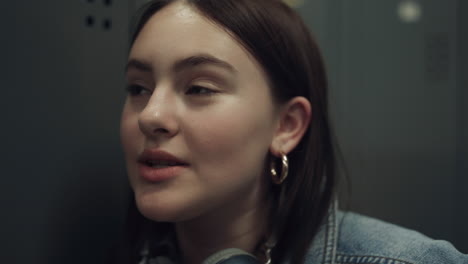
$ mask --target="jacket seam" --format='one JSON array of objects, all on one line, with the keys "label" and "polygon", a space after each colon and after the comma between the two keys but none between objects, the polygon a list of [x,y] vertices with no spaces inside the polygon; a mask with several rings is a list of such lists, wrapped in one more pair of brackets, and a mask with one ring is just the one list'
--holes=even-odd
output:
[{"label": "jacket seam", "polygon": [[325,243],[324,254],[322,263],[327,264],[335,264],[336,252],[336,235],[337,231],[336,218],[337,205],[337,201],[334,201],[331,206],[329,212],[329,216],[327,220],[326,230],[325,237]]},{"label": "jacket seam", "polygon": [[328,240],[329,226],[327,223],[326,227],[325,238],[325,244],[323,256],[322,263],[324,264],[328,264],[326,263],[327,257],[326,259],[328,252],[327,253],[328,249],[327,251]]},{"label": "jacket seam", "polygon": [[[382,264],[415,264],[414,262],[410,262],[398,259],[387,257],[378,256],[372,255],[353,255],[341,254],[337,254],[337,260],[336,264],[377,264],[375,263]],[[386,262],[381,262],[384,261]]]}]

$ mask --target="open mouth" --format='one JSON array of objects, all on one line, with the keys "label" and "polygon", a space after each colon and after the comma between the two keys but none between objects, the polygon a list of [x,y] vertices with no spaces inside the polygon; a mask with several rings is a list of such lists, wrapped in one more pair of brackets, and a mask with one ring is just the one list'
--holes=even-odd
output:
[{"label": "open mouth", "polygon": [[139,169],[139,173],[141,177],[150,182],[156,183],[164,181],[177,176],[183,174],[184,169],[190,165],[184,161],[171,153],[158,149],[145,149],[138,159]]},{"label": "open mouth", "polygon": [[166,168],[185,167],[189,165],[186,162],[182,160],[168,152],[156,149],[147,149],[138,157],[138,162],[142,165],[147,168],[162,169]]},{"label": "open mouth", "polygon": [[183,166],[184,164],[173,161],[162,161],[145,160],[144,163],[147,166],[154,168],[165,168],[175,166]]}]

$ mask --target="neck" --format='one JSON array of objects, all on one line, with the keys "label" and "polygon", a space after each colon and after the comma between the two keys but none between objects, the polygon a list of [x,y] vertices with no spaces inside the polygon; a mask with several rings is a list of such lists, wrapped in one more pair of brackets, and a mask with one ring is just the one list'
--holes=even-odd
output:
[{"label": "neck", "polygon": [[197,218],[193,220],[182,222],[176,224],[176,231],[179,247],[183,255],[184,263],[189,264],[199,264],[210,255],[218,251],[228,248],[238,248],[255,255],[259,242],[263,240],[267,232],[265,223],[268,223],[268,207],[265,201],[264,203],[255,203],[258,205],[242,210],[224,209],[207,216]]}]

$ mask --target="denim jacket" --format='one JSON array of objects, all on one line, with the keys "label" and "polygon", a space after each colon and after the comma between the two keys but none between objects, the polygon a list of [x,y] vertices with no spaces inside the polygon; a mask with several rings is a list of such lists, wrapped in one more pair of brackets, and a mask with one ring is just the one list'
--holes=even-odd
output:
[{"label": "denim jacket", "polygon": [[[438,240],[433,240],[417,232],[378,220],[350,212],[338,211],[335,203],[329,211],[328,216],[314,239],[303,264],[468,264],[468,255],[458,252],[449,242]],[[171,260],[165,257],[151,258],[143,255],[142,264],[174,264]],[[235,261],[231,263],[239,263]]]},{"label": "denim jacket", "polygon": [[468,255],[458,252],[449,242],[438,240],[433,240],[417,232],[354,213],[338,211],[335,206],[330,212],[326,222],[315,237],[311,247],[306,256],[305,264],[437,264],[441,263],[448,264],[468,264]]}]

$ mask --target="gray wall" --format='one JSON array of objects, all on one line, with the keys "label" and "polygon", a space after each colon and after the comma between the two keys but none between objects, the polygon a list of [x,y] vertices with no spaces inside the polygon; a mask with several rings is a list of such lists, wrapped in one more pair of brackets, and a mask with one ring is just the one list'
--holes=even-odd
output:
[{"label": "gray wall", "polygon": [[468,2],[459,0],[457,7],[457,52],[458,50],[457,62],[458,70],[457,68],[458,80],[457,86],[458,94],[458,102],[457,100],[459,125],[458,128],[457,163],[458,174],[457,183],[459,189],[457,193],[459,202],[457,209],[460,215],[457,219],[456,225],[459,227],[458,242],[465,248],[465,252],[468,252],[468,228],[465,226],[468,221],[468,191],[466,191],[468,184],[468,48],[468,16],[466,16],[468,9]]},{"label": "gray wall", "polygon": [[[124,96],[123,72],[127,42],[128,20],[128,2],[115,0],[111,6],[105,6],[102,1],[72,1],[50,0],[38,1],[28,0],[24,1],[2,1],[2,61],[2,104],[3,112],[1,135],[2,143],[2,189],[1,193],[2,213],[0,220],[0,258],[2,263],[102,263],[105,251],[117,234],[122,222],[124,199],[127,188],[118,136],[119,116]],[[106,31],[102,24],[106,18],[112,20],[112,27]],[[88,15],[93,16],[94,24],[89,28],[85,22]]]},{"label": "gray wall", "polygon": [[318,0],[308,1],[298,8],[315,33],[324,51],[330,74],[332,96],[331,101],[336,130],[345,159],[348,170],[352,192],[343,207],[418,230],[434,238],[451,240],[460,250],[468,252],[467,217],[468,192],[467,147],[467,96],[466,19],[459,15],[467,11],[466,1],[442,0],[413,1],[422,5],[422,16],[420,22],[404,23],[397,14],[397,5],[405,1],[345,0]]},{"label": "gray wall", "polygon": [[[119,116],[124,97],[123,70],[126,52],[129,14],[139,0],[131,1],[115,0],[107,7],[102,0],[87,1],[28,0],[24,1],[2,1],[2,60],[1,66],[2,94],[2,178],[0,232],[0,257],[4,263],[102,263],[108,246],[118,235],[123,219],[128,188],[118,136]],[[467,50],[466,17],[459,15],[468,12],[467,1],[426,0],[424,18],[420,23],[403,24],[395,16],[396,1],[354,0],[306,0],[300,11],[315,32],[323,48],[330,73],[334,117],[338,135],[348,164],[353,192],[350,201],[351,209],[420,230],[433,237],[452,240],[460,250],[468,251],[468,232],[465,225],[468,221],[467,198],[468,109]],[[106,18],[112,21],[112,27],[106,30],[102,24]],[[87,26],[86,16],[94,17],[93,26]]]}]

